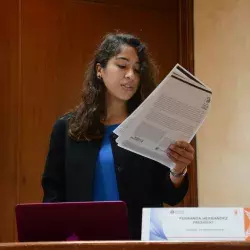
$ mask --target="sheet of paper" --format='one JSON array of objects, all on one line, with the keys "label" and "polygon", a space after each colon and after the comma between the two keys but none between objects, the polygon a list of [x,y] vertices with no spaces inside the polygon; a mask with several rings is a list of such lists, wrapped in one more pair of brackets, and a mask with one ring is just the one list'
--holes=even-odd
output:
[{"label": "sheet of paper", "polygon": [[177,64],[165,78],[142,104],[114,131],[119,136],[116,140],[119,146],[133,152],[149,158],[171,168],[175,165],[167,156],[166,152],[169,146],[178,140],[191,141],[204,121],[210,108],[212,95],[211,89],[207,87],[182,67]]},{"label": "sheet of paper", "polygon": [[142,230],[141,237],[142,241],[221,241],[250,241],[250,209],[248,208],[229,207],[225,208],[219,207],[221,208],[143,208],[142,223]]}]

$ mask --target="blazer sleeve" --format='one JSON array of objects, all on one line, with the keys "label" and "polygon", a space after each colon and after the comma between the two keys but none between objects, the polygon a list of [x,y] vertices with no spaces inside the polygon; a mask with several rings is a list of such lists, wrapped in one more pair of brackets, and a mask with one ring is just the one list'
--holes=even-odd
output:
[{"label": "blazer sleeve", "polygon": [[156,185],[158,188],[158,194],[160,194],[160,198],[162,202],[166,203],[171,206],[173,206],[177,204],[183,200],[188,190],[189,185],[189,181],[188,174],[186,174],[181,184],[178,188],[175,187],[170,178],[170,170],[168,167],[161,165],[163,164],[156,163],[155,169],[157,170],[158,182]]},{"label": "blazer sleeve", "polygon": [[63,119],[58,119],[55,123],[52,129],[49,146],[44,171],[42,175],[42,186],[44,195],[43,196],[43,202],[61,202],[65,201],[65,173],[64,169],[65,163],[65,154],[66,132],[66,127],[67,121]]}]

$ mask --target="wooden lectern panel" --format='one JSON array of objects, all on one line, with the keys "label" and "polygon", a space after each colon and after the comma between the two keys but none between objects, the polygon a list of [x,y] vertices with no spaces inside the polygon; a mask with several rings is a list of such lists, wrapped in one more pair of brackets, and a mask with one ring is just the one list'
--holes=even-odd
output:
[{"label": "wooden lectern panel", "polygon": [[122,242],[64,242],[32,243],[18,243],[0,244],[0,250],[73,250],[122,250],[183,250],[202,250],[206,249],[221,250],[227,250],[250,249],[250,242],[197,242],[188,243],[158,242],[150,242],[132,241],[126,242],[120,241]]}]

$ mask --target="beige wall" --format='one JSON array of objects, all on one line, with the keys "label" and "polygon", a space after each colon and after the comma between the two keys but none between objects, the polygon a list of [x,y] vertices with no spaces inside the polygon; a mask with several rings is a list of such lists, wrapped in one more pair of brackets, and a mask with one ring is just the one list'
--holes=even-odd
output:
[{"label": "beige wall", "polygon": [[250,206],[250,95],[250,0],[194,0],[194,6],[195,40],[195,72],[197,76],[213,89],[213,99],[212,108],[207,119],[198,134],[197,139],[198,146],[197,150],[198,154],[198,180],[199,202],[200,206]]}]

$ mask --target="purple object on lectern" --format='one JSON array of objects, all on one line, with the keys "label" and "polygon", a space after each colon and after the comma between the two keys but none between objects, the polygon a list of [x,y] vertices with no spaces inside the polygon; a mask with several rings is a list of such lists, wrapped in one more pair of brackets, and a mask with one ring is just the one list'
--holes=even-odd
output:
[{"label": "purple object on lectern", "polygon": [[71,236],[67,237],[67,239],[65,240],[70,241],[79,241],[80,239],[74,232]]},{"label": "purple object on lectern", "polygon": [[64,202],[16,204],[16,215],[18,238],[19,243],[20,242],[63,241],[73,241],[116,240],[129,240],[128,220],[126,203],[119,201],[112,201],[108,202]]}]

